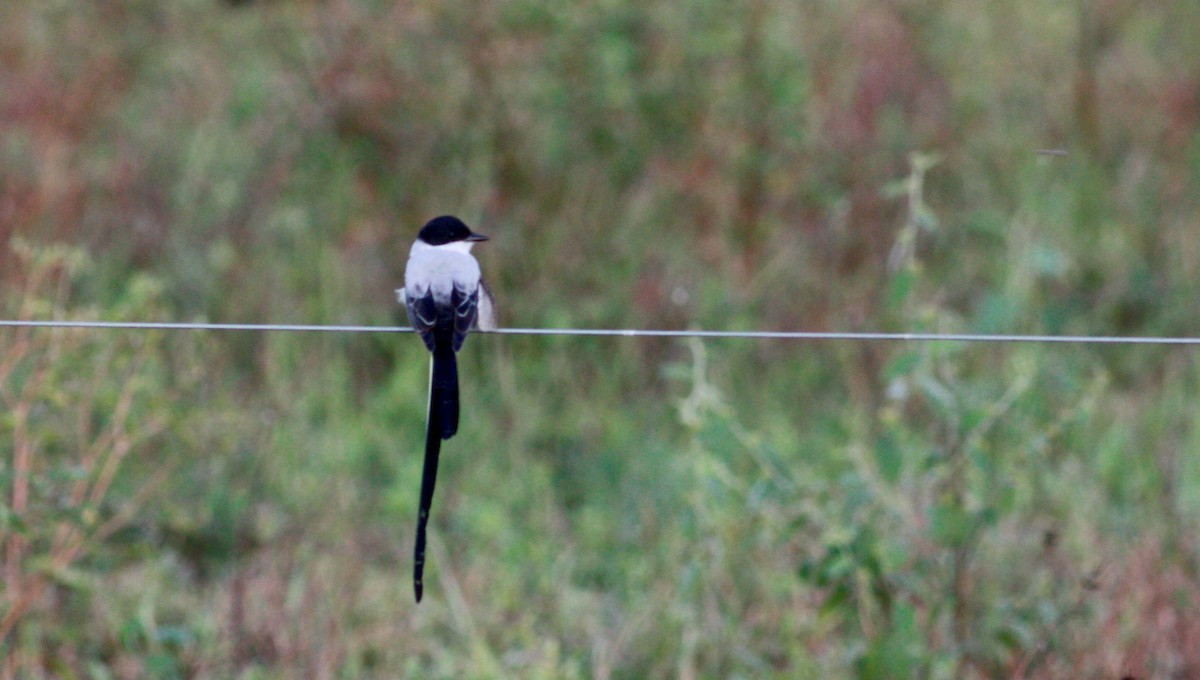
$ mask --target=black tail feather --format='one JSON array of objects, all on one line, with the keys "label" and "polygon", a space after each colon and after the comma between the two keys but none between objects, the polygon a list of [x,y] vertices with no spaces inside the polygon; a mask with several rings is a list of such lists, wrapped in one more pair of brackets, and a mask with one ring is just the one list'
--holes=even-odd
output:
[{"label": "black tail feather", "polygon": [[441,441],[451,437],[457,432],[459,417],[458,384],[456,358],[452,344],[452,335],[438,333],[434,339],[424,461],[414,556],[414,590],[416,601],[421,602],[423,591],[423,574],[425,558],[427,526],[436,480]]},{"label": "black tail feather", "polygon": [[[417,603],[421,602],[423,591],[423,572],[425,560],[427,523],[435,487],[442,438],[441,433],[442,413],[444,406],[443,402],[435,398],[432,379],[427,421],[424,464],[421,484],[418,519],[414,553],[414,592]],[[437,363],[434,359],[431,377],[435,375]]]},{"label": "black tail feather", "polygon": [[449,439],[457,432],[459,421],[459,398],[458,379],[455,353],[452,346],[452,336],[448,333],[444,338],[439,335],[435,340],[433,352],[433,362],[431,388],[431,405],[436,402],[439,406],[439,420],[430,422],[435,423],[442,439]]}]

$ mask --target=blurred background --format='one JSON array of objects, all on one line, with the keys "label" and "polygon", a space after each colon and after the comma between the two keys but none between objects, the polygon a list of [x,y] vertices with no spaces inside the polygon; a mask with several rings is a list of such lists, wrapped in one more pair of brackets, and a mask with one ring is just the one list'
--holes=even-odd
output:
[{"label": "blurred background", "polygon": [[[1200,367],[1192,347],[471,336],[461,356],[464,426],[443,451],[424,603],[413,605],[410,573],[429,364],[423,345],[410,335],[8,329],[0,333],[0,633],[6,678],[1175,678],[1200,676]],[[1190,0],[1035,0],[442,2],[365,0],[6,0],[0,7],[0,317],[386,325],[404,321],[394,298],[416,230],[431,216],[452,212],[494,239],[476,250],[507,327],[1199,335],[1200,190],[1200,4]]]}]

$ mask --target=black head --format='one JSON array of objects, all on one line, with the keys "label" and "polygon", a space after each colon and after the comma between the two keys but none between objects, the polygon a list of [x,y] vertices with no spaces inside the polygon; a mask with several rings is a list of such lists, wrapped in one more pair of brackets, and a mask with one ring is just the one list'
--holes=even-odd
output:
[{"label": "black head", "polygon": [[466,224],[456,217],[447,215],[437,217],[426,223],[419,233],[418,238],[430,245],[437,246],[460,241],[482,241],[487,240],[486,236],[472,232]]}]

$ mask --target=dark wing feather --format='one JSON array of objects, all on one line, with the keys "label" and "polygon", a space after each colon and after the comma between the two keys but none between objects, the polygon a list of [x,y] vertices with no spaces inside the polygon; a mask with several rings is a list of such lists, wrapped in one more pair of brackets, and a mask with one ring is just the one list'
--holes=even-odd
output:
[{"label": "dark wing feather", "polygon": [[453,348],[455,352],[460,350],[467,334],[472,328],[476,319],[479,296],[479,290],[477,286],[465,291],[456,285],[452,291],[451,300],[451,305],[454,311],[454,331]]},{"label": "dark wing feather", "polygon": [[406,294],[406,307],[410,323],[419,334],[430,351],[434,350],[434,338],[432,332],[437,323],[438,312],[431,289],[427,289],[423,296],[418,297],[411,294]]}]

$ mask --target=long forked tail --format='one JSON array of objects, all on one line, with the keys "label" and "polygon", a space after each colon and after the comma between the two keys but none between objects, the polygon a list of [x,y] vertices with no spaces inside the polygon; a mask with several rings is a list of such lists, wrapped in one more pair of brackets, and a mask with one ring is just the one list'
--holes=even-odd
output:
[{"label": "long forked tail", "polygon": [[414,590],[416,601],[421,602],[423,591],[423,573],[425,560],[427,525],[436,481],[441,441],[454,435],[457,430],[459,411],[456,359],[449,336],[444,341],[439,337],[435,341],[432,359],[429,403],[426,433],[425,454],[414,555]]},{"label": "long forked tail", "polygon": [[437,413],[439,408],[431,398],[427,425],[424,466],[421,486],[418,519],[414,556],[414,588],[415,598],[418,603],[421,601],[423,592],[423,575],[426,546],[426,529],[436,480],[441,441],[440,434],[435,426]]},{"label": "long forked tail", "polygon": [[[449,439],[457,432],[459,421],[459,394],[456,356],[453,347],[452,333],[439,334],[435,337],[432,361],[432,371],[430,397],[430,424],[436,423],[442,439]],[[435,404],[439,419],[434,421]]]}]

